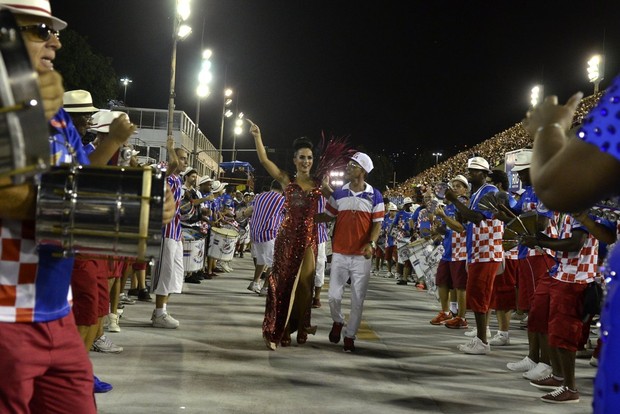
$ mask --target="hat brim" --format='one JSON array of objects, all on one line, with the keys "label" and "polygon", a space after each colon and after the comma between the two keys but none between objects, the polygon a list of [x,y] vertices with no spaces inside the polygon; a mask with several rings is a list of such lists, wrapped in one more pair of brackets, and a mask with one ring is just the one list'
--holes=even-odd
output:
[{"label": "hat brim", "polygon": [[517,172],[522,171],[528,169],[530,169],[530,165],[524,165],[522,166],[514,166],[512,169],[512,171]]},{"label": "hat brim", "polygon": [[59,31],[65,29],[69,25],[65,21],[46,13],[46,12],[29,9],[24,9],[17,7],[6,5],[0,5],[0,9],[7,9],[16,14],[41,17],[43,18],[50,19],[53,29]]},{"label": "hat brim", "polygon": [[88,106],[90,107],[69,108],[63,108],[66,112],[71,113],[85,113],[98,112],[99,110],[100,109],[93,106]]}]

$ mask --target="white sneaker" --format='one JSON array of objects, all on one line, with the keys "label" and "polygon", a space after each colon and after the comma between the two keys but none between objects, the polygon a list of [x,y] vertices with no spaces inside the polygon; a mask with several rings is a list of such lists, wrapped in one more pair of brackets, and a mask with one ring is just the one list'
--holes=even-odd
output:
[{"label": "white sneaker", "polygon": [[522,374],[524,378],[533,381],[542,379],[552,374],[552,368],[551,366],[541,362],[539,362],[535,367]]},{"label": "white sneaker", "polygon": [[123,348],[112,343],[106,336],[107,335],[102,335],[94,342],[91,349],[97,352],[108,353],[119,353],[123,351]]},{"label": "white sneaker", "polygon": [[482,355],[490,353],[491,349],[489,344],[484,344],[478,337],[474,337],[472,340],[465,344],[459,345],[458,348],[461,351],[467,354]]},{"label": "white sneaker", "polygon": [[133,299],[129,298],[129,296],[124,292],[119,295],[119,302],[123,304],[130,305],[132,305],[136,303],[137,302]]},{"label": "white sneaker", "polygon": [[508,335],[504,335],[499,332],[497,332],[495,336],[489,340],[489,344],[493,346],[500,346],[509,345],[510,343],[510,339]]},{"label": "white sneaker", "polygon": [[107,325],[105,320],[104,322],[104,327],[106,331],[110,332],[114,332],[116,333],[121,331],[121,329],[119,325],[119,317],[118,315],[114,313],[109,313],[111,314],[106,315]]},{"label": "white sneaker", "polygon": [[224,271],[229,273],[233,271],[233,269],[234,268],[230,267],[229,262],[223,262],[222,261],[221,266]]},{"label": "white sneaker", "polygon": [[538,364],[533,361],[527,356],[520,360],[522,361],[511,363],[507,363],[507,368],[510,370],[523,372],[528,371],[534,368],[534,367]]},{"label": "white sneaker", "polygon": [[527,317],[527,313],[521,312],[523,313],[513,312],[511,316],[511,320],[518,320],[520,321],[526,318]]},{"label": "white sneaker", "polygon": [[252,281],[248,287],[246,288],[249,290],[255,293],[260,294],[261,288],[259,284],[260,283],[254,282]]},{"label": "white sneaker", "polygon": [[[473,326],[472,328],[464,332],[464,335],[468,337],[472,337],[472,338],[477,336],[477,330],[476,326]],[[487,331],[486,334],[487,338],[490,338],[492,335],[491,331],[489,327],[487,327]]]},{"label": "white sneaker", "polygon": [[590,365],[594,367],[598,367],[598,358],[597,358],[593,356],[590,358],[589,365]]},{"label": "white sneaker", "polygon": [[267,296],[268,292],[268,285],[264,285],[260,290],[259,295],[262,296]]},{"label": "white sneaker", "polygon": [[171,329],[176,329],[179,325],[179,321],[175,319],[167,313],[162,314],[161,316],[157,317],[154,311],[152,318],[152,327]]}]

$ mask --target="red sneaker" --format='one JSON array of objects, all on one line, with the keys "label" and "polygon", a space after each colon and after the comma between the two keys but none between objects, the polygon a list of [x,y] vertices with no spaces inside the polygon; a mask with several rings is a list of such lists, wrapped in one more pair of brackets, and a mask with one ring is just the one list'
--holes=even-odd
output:
[{"label": "red sneaker", "polygon": [[446,322],[444,324],[447,328],[454,329],[466,329],[468,328],[468,324],[465,318],[462,318],[458,316],[457,316]]},{"label": "red sneaker", "polygon": [[334,343],[338,343],[340,341],[341,331],[343,327],[344,324],[342,323],[333,322],[333,325],[331,330],[329,334],[329,338],[330,342]]},{"label": "red sneaker", "polygon": [[452,313],[450,313],[446,314],[445,312],[441,311],[437,314],[437,316],[433,318],[430,322],[430,324],[435,325],[441,325],[452,319],[453,319],[453,317]]}]

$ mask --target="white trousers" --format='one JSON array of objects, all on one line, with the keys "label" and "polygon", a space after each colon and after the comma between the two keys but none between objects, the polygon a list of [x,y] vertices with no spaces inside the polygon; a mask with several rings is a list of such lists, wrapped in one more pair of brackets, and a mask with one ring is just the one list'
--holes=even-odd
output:
[{"label": "white trousers", "polygon": [[153,292],[157,295],[165,296],[174,293],[182,293],[184,278],[183,253],[183,246],[182,241],[178,241],[168,238],[164,238],[161,256],[154,276],[153,285],[154,287]]},{"label": "white trousers", "polygon": [[316,263],[316,268],[314,284],[315,287],[322,287],[324,283],[325,271],[327,258],[326,253],[326,243],[325,242],[317,244],[318,251]]},{"label": "white trousers", "polygon": [[344,255],[333,252],[331,265],[329,289],[328,294],[331,317],[334,322],[344,323],[344,316],[342,312],[342,300],[347,280],[351,278],[351,306],[348,323],[344,332],[344,337],[355,338],[357,332],[361,323],[364,300],[367,292],[370,279],[371,259],[366,259],[361,255]]}]

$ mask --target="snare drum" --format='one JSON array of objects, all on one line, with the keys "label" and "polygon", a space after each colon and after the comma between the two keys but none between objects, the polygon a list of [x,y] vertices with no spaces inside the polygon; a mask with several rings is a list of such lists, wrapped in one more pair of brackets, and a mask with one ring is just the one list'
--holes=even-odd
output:
[{"label": "snare drum", "polygon": [[163,172],[149,167],[137,168],[109,166],[101,167],[71,166],[51,167],[49,172],[42,175],[37,198],[36,227],[36,237],[37,243],[57,246],[63,249],[64,254],[80,253],[85,255],[134,257],[141,261],[147,261],[159,255],[162,237],[162,226],[165,180]]},{"label": "snare drum", "polygon": [[431,241],[422,238],[415,241],[407,245],[409,259],[415,272],[418,277],[424,277],[428,271],[428,267],[426,260],[429,253],[428,248],[432,248],[433,245]]},{"label": "snare drum", "polygon": [[209,257],[225,261],[229,261],[233,258],[238,236],[238,232],[232,229],[226,228],[221,228],[213,227],[211,230],[211,235],[209,243],[208,254]]},{"label": "snare drum", "polygon": [[204,266],[204,246],[205,242],[200,232],[190,229],[184,229],[182,230],[183,244],[183,257],[184,273],[190,273],[201,270]]},{"label": "snare drum", "polygon": [[19,29],[11,13],[7,10],[1,10],[0,15],[0,167],[0,178],[11,177],[12,184],[22,184],[28,177],[47,169],[50,160],[49,133],[48,126],[40,96],[36,73],[33,69]]}]

